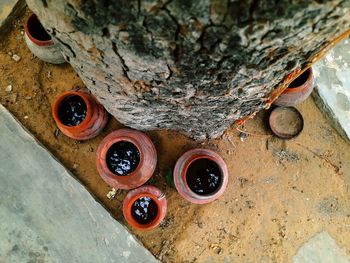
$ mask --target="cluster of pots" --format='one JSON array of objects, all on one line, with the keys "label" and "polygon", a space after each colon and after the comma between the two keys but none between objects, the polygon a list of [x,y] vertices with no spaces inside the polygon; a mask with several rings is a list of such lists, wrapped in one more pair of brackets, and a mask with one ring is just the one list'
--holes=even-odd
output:
[{"label": "cluster of pots", "polygon": [[[123,128],[110,133],[101,141],[96,154],[96,165],[98,173],[107,184],[116,189],[132,190],[126,196],[123,203],[123,213],[127,223],[140,230],[147,230],[152,229],[159,225],[166,215],[167,201],[163,191],[151,185],[145,185],[154,173],[157,163],[157,152],[152,140],[145,134],[134,129]],[[195,204],[206,204],[219,198],[225,191],[228,180],[228,172],[224,160],[213,150],[197,148],[186,152],[177,160],[173,173],[174,184],[179,194],[187,200]],[[86,140],[96,137],[107,124],[108,114],[102,106],[87,90],[81,89],[64,92],[57,97],[52,108],[52,115],[58,127],[64,135],[76,140]]]},{"label": "cluster of pots", "polygon": [[[157,151],[151,139],[142,132],[130,129],[120,129],[110,133],[101,142],[98,148],[96,158],[96,165],[99,175],[107,184],[116,189],[132,190],[126,195],[123,204],[123,213],[127,223],[140,230],[149,230],[158,226],[165,217],[167,209],[167,201],[163,191],[151,185],[145,185],[152,176],[156,168],[157,162]],[[204,204],[212,202],[222,196],[228,183],[228,172],[227,167],[222,157],[212,150],[198,148],[187,151],[177,160],[173,172],[173,178],[176,189],[181,196],[190,202],[196,204]],[[86,140],[94,138],[101,132],[108,122],[108,114],[102,105],[85,89],[76,89],[59,94],[52,107],[52,115],[58,127],[64,135],[76,140]],[[270,127],[277,136],[283,138],[291,138],[299,134],[303,126],[302,115],[293,107],[303,101],[311,94],[313,87],[313,78],[312,69],[309,68],[291,83],[288,88],[284,91],[274,103],[277,107],[273,110],[270,116]],[[57,64],[65,62],[63,56],[50,36],[41,25],[37,17],[33,14],[28,19],[25,25],[25,40],[30,50],[39,58],[47,62]],[[280,125],[286,119],[291,120],[295,118],[302,120],[288,134]]]},{"label": "cluster of pots", "polygon": [[310,67],[305,70],[296,78],[292,81],[284,91],[274,102],[275,107],[272,111],[269,118],[269,124],[272,131],[275,135],[283,139],[290,139],[295,137],[299,135],[303,129],[304,123],[301,113],[294,107],[307,99],[310,95],[314,87],[314,80],[312,68]]},{"label": "cluster of pots", "polygon": [[[163,191],[151,185],[145,185],[152,176],[156,168],[157,162],[157,151],[151,139],[142,132],[130,129],[119,129],[111,133],[102,140],[97,150],[96,165],[99,175],[107,184],[116,189],[132,190],[126,195],[123,204],[123,213],[127,222],[134,227],[141,230],[147,230],[152,229],[159,225],[166,215],[167,201]],[[211,202],[219,198],[225,191],[228,180],[228,172],[224,160],[216,153],[207,149],[192,149],[181,156],[176,163],[173,174],[174,184],[180,195],[190,202],[197,204],[203,204]],[[52,107],[52,115],[60,131],[67,136],[76,140],[88,140],[97,136],[104,128],[108,121],[108,114],[104,108],[91,94],[87,89],[75,89],[60,94],[56,99]],[[32,14],[25,23],[25,40],[32,53],[40,59],[48,63],[59,64],[65,62],[64,58],[57,45],[41,24],[36,15]]]}]

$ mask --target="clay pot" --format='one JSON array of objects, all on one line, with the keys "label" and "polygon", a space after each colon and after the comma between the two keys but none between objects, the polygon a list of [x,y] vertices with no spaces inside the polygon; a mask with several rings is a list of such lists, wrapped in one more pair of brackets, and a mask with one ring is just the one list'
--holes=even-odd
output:
[{"label": "clay pot", "polygon": [[272,131],[277,137],[284,139],[289,139],[297,137],[302,131],[304,126],[304,121],[302,116],[300,112],[296,108],[292,107],[276,107],[271,113],[269,117],[269,124]]},{"label": "clay pot", "polygon": [[310,95],[313,89],[314,85],[314,81],[312,68],[310,67],[303,73],[290,83],[288,87],[274,102],[275,105],[282,106],[294,106],[306,100]]},{"label": "clay pot", "polygon": [[[153,186],[147,185],[148,186],[143,186],[133,190],[128,193],[123,202],[123,213],[124,217],[129,224],[136,229],[144,231],[153,229],[157,227],[161,223],[165,217],[167,209],[167,201],[165,196],[163,192],[157,188]],[[157,208],[157,213],[153,221],[146,224],[142,224],[135,220],[132,214],[132,208],[135,201],[143,197],[147,197],[152,199],[156,204]]]},{"label": "clay pot", "polygon": [[[153,174],[157,163],[157,154],[153,143],[149,137],[143,133],[132,129],[120,129],[111,133],[103,139],[98,148],[97,153],[96,165],[99,174],[106,183],[117,189],[132,189],[141,186],[149,180]],[[111,146],[118,142],[129,142],[136,146],[140,156],[139,162],[135,170],[128,174],[120,176],[114,173],[108,168],[106,161],[107,152]]]},{"label": "clay pot", "polygon": [[[224,161],[218,154],[211,150],[205,149],[192,149],[183,154],[177,161],[173,173],[175,186],[180,195],[187,200],[192,203],[199,204],[204,204],[209,203],[217,199],[222,196],[226,188],[228,181],[228,172],[227,167]],[[206,195],[198,194],[191,190],[188,184],[187,179],[187,172],[191,164],[195,161],[200,159],[208,159],[216,163],[220,171],[221,175],[220,182],[217,188],[213,193]]]},{"label": "clay pot", "polygon": [[[71,138],[77,140],[87,140],[96,137],[103,129],[106,125],[108,121],[108,114],[102,105],[98,103],[96,99],[87,91],[81,90],[71,90],[73,91],[68,91],[61,94],[55,99],[52,109],[52,114],[55,121],[58,127],[62,133]],[[75,126],[68,126],[63,124],[59,116],[59,108],[63,100],[69,97],[74,95],[79,96],[84,102],[86,106],[86,115],[83,121],[79,124]]]},{"label": "clay pot", "polygon": [[46,62],[54,64],[60,64],[66,62],[58,46],[46,31],[43,27],[35,14],[32,14],[27,20],[24,26],[25,32],[25,40],[28,47],[32,53],[40,59]]}]

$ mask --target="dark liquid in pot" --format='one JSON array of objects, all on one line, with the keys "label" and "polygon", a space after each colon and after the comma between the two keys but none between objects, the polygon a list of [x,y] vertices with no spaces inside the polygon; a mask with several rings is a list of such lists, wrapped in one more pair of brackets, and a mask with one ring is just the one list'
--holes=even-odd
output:
[{"label": "dark liquid in pot", "polygon": [[127,175],[135,171],[140,161],[140,154],[138,148],[133,144],[129,142],[125,141],[121,141],[113,144],[108,150],[106,156],[106,160],[107,166],[111,172],[117,175],[122,176]]},{"label": "dark liquid in pot", "polygon": [[197,194],[202,195],[206,195],[214,193],[220,186],[222,181],[222,175],[219,167],[216,162],[205,158],[204,158],[193,161],[188,168],[186,175],[186,180],[188,185],[191,190]]},{"label": "dark liquid in pot", "polygon": [[296,88],[302,85],[308,80],[310,73],[310,69],[307,70],[294,80],[288,87],[289,88]]},{"label": "dark liquid in pot", "polygon": [[30,19],[28,25],[28,30],[32,37],[40,41],[46,41],[51,40],[51,37],[46,31],[36,16],[35,16],[31,18]]},{"label": "dark liquid in pot", "polygon": [[148,224],[155,220],[157,216],[158,212],[158,207],[156,203],[152,198],[146,197],[141,197],[134,202],[131,208],[131,213],[134,220],[141,224]]},{"label": "dark liquid in pot", "polygon": [[72,95],[67,97],[60,103],[58,111],[59,118],[62,123],[67,126],[76,126],[80,124],[85,118],[86,117],[87,107],[85,102],[81,97],[76,95]]}]

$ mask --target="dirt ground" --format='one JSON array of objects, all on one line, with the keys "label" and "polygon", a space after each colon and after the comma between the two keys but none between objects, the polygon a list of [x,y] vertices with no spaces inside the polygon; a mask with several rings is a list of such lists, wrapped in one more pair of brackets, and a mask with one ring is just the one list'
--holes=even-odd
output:
[{"label": "dirt ground", "polygon": [[[302,134],[295,139],[286,141],[273,137],[265,124],[268,112],[263,112],[243,127],[249,136],[244,136],[233,126],[219,139],[199,143],[191,140],[177,133],[168,131],[157,131],[147,132],[155,144],[158,152],[158,167],[150,182],[165,191],[168,201],[168,211],[165,222],[158,228],[146,233],[129,228],[150,251],[163,262],[291,262],[292,257],[303,243],[320,231],[325,230],[350,254],[350,144],[343,141],[322,115],[311,98],[298,107],[304,117],[305,125]],[[77,142],[66,137],[59,132],[51,116],[51,106],[55,97],[62,92],[84,84],[68,64],[56,66],[42,62],[31,54],[25,44],[22,19],[15,22],[13,29],[7,39],[0,47],[0,102],[63,163],[116,219],[124,224],[121,207],[122,201],[128,191],[119,191],[114,200],[110,200],[105,196],[111,189],[99,176],[95,167],[95,153],[99,143],[108,133],[124,126],[111,117],[107,128],[97,138],[84,142]],[[182,199],[175,189],[167,185],[166,176],[172,169],[177,158],[185,151],[197,146],[213,149],[220,153],[227,163],[230,174],[228,188],[221,199],[207,205],[193,205]],[[11,58],[13,54],[19,55],[21,60],[16,62]]]}]

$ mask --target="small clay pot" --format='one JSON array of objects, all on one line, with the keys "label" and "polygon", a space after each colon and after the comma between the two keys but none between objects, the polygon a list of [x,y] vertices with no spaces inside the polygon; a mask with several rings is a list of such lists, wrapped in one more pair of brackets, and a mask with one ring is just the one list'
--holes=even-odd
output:
[{"label": "small clay pot", "polygon": [[[153,174],[157,163],[157,155],[155,147],[153,143],[149,137],[143,133],[132,129],[120,129],[111,133],[103,139],[99,146],[97,151],[96,164],[98,172],[104,181],[111,186],[117,189],[131,189],[139,187],[148,181]],[[134,145],[137,149],[139,153],[139,161],[137,166],[131,173],[124,175],[119,175],[111,171],[108,166],[106,161],[107,159],[107,152],[112,146],[119,142],[128,142]]]},{"label": "small clay pot", "polygon": [[275,100],[273,104],[280,106],[294,106],[306,100],[310,95],[313,89],[314,85],[314,81],[312,68],[310,67],[299,76],[293,81],[289,84],[288,88]]},{"label": "small clay pot", "polygon": [[[143,186],[133,190],[128,193],[123,202],[123,213],[124,217],[129,224],[136,229],[144,231],[154,229],[162,222],[166,215],[167,207],[167,201],[165,196],[163,192],[157,188],[153,186],[147,185],[148,186]],[[157,212],[153,220],[147,224],[143,224],[137,221],[134,217],[132,211],[134,203],[140,198],[144,197],[150,198],[155,203],[157,208]]]},{"label": "small clay pot", "polygon": [[25,32],[25,40],[28,47],[32,53],[40,59],[46,62],[54,64],[60,64],[66,62],[58,46],[44,28],[41,24],[36,15],[32,14],[27,20],[24,26]]},{"label": "small clay pot", "polygon": [[[227,167],[223,159],[218,154],[211,150],[198,148],[190,150],[183,154],[177,161],[174,170],[173,174],[175,187],[181,196],[187,200],[192,203],[199,204],[204,204],[209,203],[217,199],[222,196],[227,186],[228,180],[228,172]],[[214,162],[217,166],[220,171],[221,177],[218,185],[215,191],[209,194],[199,194],[193,191],[190,187],[187,180],[187,173],[192,163],[200,159],[207,160]]]},{"label": "small clay pot", "polygon": [[[58,96],[55,100],[52,109],[52,114],[55,121],[58,127],[62,133],[71,138],[77,140],[86,140],[91,139],[97,136],[103,129],[106,125],[108,121],[108,114],[102,105],[86,90],[72,90],[63,93]],[[72,96],[77,96],[83,100],[86,106],[86,115],[82,122],[75,126],[68,126],[63,123],[59,116],[59,110],[60,106],[63,101]]]},{"label": "small clay pot", "polygon": [[304,121],[302,116],[300,112],[296,108],[292,107],[276,107],[271,113],[269,117],[269,124],[272,131],[277,137],[284,139],[289,139],[297,137],[302,131],[304,126]]}]

